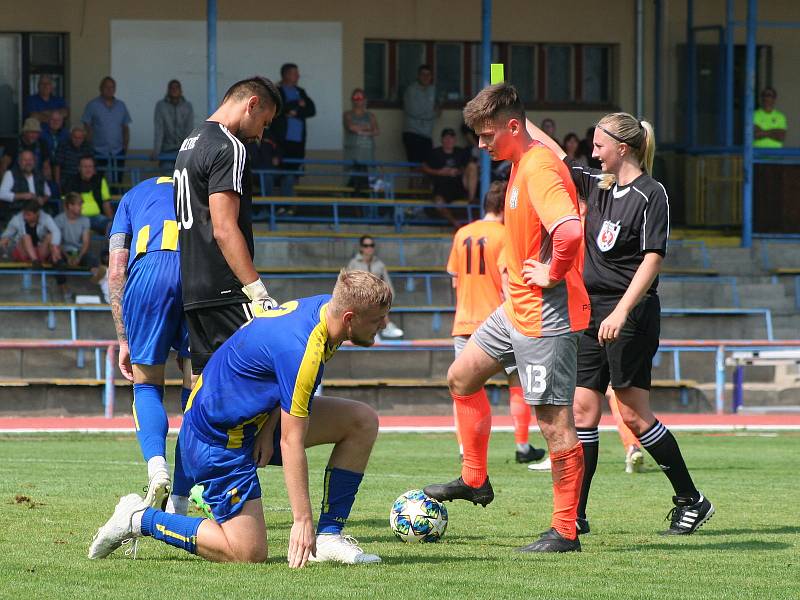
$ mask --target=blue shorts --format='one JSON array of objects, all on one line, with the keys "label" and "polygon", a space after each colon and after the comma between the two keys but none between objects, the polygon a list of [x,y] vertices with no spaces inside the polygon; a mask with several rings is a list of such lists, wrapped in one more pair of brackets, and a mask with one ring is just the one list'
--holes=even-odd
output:
[{"label": "blue shorts", "polygon": [[171,347],[176,349],[182,357],[188,357],[188,331],[183,310],[179,253],[171,251],[147,252],[133,264],[126,283],[122,301],[124,322],[133,364],[156,365],[165,364]]},{"label": "blue shorts", "polygon": [[[256,466],[252,456],[253,445],[249,444],[240,448],[230,449],[217,445],[207,443],[198,436],[189,422],[185,419],[180,431],[179,440],[182,463],[191,482],[204,486],[203,498],[209,506],[216,522],[222,523],[236,516],[241,510],[245,502],[261,498],[262,494]],[[278,426],[273,437],[273,454],[269,464],[278,466],[282,465],[280,445],[280,426]]]}]

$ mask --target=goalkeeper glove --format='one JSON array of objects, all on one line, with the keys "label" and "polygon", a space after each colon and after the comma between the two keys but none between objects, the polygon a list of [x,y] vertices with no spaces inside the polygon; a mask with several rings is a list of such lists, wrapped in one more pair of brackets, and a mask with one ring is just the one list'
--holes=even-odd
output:
[{"label": "goalkeeper glove", "polygon": [[278,302],[270,296],[263,282],[259,279],[241,288],[243,293],[250,299],[250,306],[252,314],[257,317],[264,312],[278,307]]}]

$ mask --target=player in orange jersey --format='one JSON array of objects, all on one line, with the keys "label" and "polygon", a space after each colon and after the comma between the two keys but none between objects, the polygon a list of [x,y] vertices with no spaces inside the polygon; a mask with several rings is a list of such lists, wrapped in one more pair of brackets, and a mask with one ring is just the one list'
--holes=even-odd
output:
[{"label": "player in orange jersey", "polygon": [[[505,243],[505,229],[503,225],[503,206],[507,182],[497,181],[492,183],[484,201],[484,217],[459,229],[455,235],[446,269],[453,276],[453,286],[456,291],[456,311],[452,333],[456,359],[475,329],[501,305],[504,299],[503,282],[505,262],[501,257]],[[510,411],[514,425],[516,449],[515,458],[518,463],[527,463],[543,459],[545,451],[529,444],[530,407],[524,400],[516,367],[509,367],[507,371],[509,383]],[[458,424],[458,414],[454,403],[454,411],[459,449],[463,457],[463,446]]]},{"label": "player in orange jersey", "polygon": [[550,529],[521,552],[556,552],[581,551],[576,532],[576,516],[583,472],[583,453],[574,425],[572,402],[576,382],[578,333],[587,327],[590,314],[589,300],[576,259],[583,251],[583,237],[576,191],[568,167],[548,148],[532,139],[526,130],[523,104],[514,86],[503,83],[484,88],[464,109],[465,122],[478,134],[480,148],[486,149],[495,160],[511,160],[513,165],[504,209],[509,298],[477,329],[447,373],[450,390],[456,404],[464,445],[464,458],[461,477],[449,483],[427,486],[424,493],[441,500],[465,499],[485,506],[495,498],[487,473],[487,453],[491,427],[491,411],[483,386],[486,380],[504,368],[516,364],[526,401],[535,407],[538,423],[548,444],[552,465],[554,508]]}]

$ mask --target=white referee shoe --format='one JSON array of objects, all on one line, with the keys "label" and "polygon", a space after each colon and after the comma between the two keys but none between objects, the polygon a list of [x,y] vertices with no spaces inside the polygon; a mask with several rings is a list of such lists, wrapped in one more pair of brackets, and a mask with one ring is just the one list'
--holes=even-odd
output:
[{"label": "white referee shoe", "polygon": [[318,534],[316,537],[316,554],[309,557],[309,562],[324,562],[329,561],[338,562],[346,564],[372,564],[381,562],[381,558],[374,554],[370,554],[366,553],[358,546],[358,542],[351,536],[338,534]]},{"label": "white referee shoe", "polygon": [[90,546],[88,559],[100,559],[106,557],[129,540],[135,540],[142,536],[141,529],[141,515],[138,515],[139,519],[135,519],[138,513],[142,513],[149,507],[138,494],[131,494],[121,498],[112,516],[96,533]]},{"label": "white referee shoe", "polygon": [[549,456],[540,462],[528,465],[528,469],[532,471],[551,472],[551,461]]}]

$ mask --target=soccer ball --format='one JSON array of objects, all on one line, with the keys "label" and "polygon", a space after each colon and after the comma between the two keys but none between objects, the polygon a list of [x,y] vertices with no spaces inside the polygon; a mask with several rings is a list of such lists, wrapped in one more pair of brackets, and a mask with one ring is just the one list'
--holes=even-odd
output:
[{"label": "soccer ball", "polygon": [[402,541],[411,543],[424,542],[436,542],[443,536],[447,528],[448,518],[447,510],[443,504],[427,495],[421,490],[410,490],[397,498],[393,505],[389,516],[390,526],[395,535]]}]

